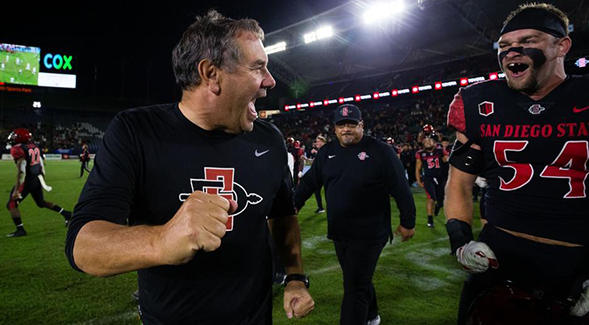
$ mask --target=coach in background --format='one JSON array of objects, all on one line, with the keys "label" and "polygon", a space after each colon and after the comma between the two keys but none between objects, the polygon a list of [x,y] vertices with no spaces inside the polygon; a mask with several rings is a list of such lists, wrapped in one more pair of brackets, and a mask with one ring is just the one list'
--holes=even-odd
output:
[{"label": "coach in background", "polygon": [[325,189],[327,206],[328,238],[333,240],[338,259],[343,271],[344,285],[344,296],[341,308],[340,325],[376,324],[380,323],[377,306],[376,295],[372,279],[381,252],[387,241],[392,240],[390,194],[395,198],[400,214],[400,224],[396,231],[402,235],[402,241],[406,241],[413,236],[415,223],[415,209],[413,197],[404,175],[403,166],[395,153],[387,144],[368,136],[363,136],[363,124],[360,109],[353,105],[342,105],[335,110],[335,131],[338,141],[331,141],[319,151],[311,168],[304,176],[295,193],[295,205],[299,210],[310,196],[323,185]]},{"label": "coach in background", "polygon": [[254,103],[276,84],[267,68],[268,59],[262,44],[263,32],[256,21],[248,19],[230,20],[213,10],[200,17],[188,28],[173,52],[173,64],[176,80],[183,91],[182,102],[127,110],[117,115],[110,125],[90,175],[77,204],[67,238],[66,253],[74,269],[98,276],[106,276],[138,271],[140,315],[143,324],[256,325],[272,325],[272,261],[268,239],[269,231],[266,216],[271,219],[272,234],[288,275],[284,292],[284,308],[288,317],[303,317],[313,309],[314,303],[307,289],[309,283],[302,269],[299,227],[293,204],[291,175],[288,170],[286,150],[281,133],[271,124],[258,120]]},{"label": "coach in background", "polygon": [[83,144],[82,148],[82,152],[79,157],[81,164],[80,174],[80,178],[84,176],[83,175],[84,171],[87,171],[89,174],[91,171],[88,167],[90,160],[91,160],[90,155],[87,144]]},{"label": "coach in background", "polygon": [[[451,166],[445,206],[451,247],[461,265],[471,274],[464,285],[459,309],[458,324],[466,324],[477,319],[477,324],[577,324],[568,316],[569,308],[572,315],[584,317],[589,309],[589,234],[589,199],[587,195],[589,148],[589,134],[587,127],[589,116],[589,78],[569,76],[565,74],[564,59],[573,42],[568,35],[568,19],[562,11],[549,4],[530,4],[522,6],[510,14],[503,26],[498,43],[498,60],[507,80],[488,81],[461,89],[450,106],[448,124],[457,130],[457,142],[451,155]],[[474,242],[471,228],[473,211],[472,188],[478,174],[484,174],[488,183],[484,215],[488,222]]]}]

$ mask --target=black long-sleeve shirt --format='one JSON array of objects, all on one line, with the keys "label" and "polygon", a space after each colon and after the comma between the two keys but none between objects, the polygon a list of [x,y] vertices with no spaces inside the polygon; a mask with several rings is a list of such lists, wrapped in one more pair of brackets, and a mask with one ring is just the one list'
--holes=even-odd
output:
[{"label": "black long-sleeve shirt", "polygon": [[328,230],[328,238],[335,240],[369,243],[383,242],[392,237],[390,200],[389,195],[395,198],[400,214],[401,224],[404,228],[411,229],[415,227],[415,207],[413,197],[405,177],[402,165],[399,159],[389,146],[369,136],[363,136],[362,140],[356,145],[349,147],[342,147],[338,141],[333,141],[325,145],[318,153],[311,168],[302,179],[295,193],[295,205],[299,210],[308,198],[321,186],[325,187],[327,206]]}]

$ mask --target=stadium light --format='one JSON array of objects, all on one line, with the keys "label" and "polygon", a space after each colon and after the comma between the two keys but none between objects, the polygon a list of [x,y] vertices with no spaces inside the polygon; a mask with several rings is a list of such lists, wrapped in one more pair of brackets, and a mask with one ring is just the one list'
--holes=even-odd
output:
[{"label": "stadium light", "polygon": [[402,0],[397,0],[393,1],[383,2],[376,4],[371,8],[363,14],[365,24],[369,25],[374,23],[391,17],[403,11],[405,6]]},{"label": "stadium light", "polygon": [[460,80],[460,84],[461,86],[465,86],[468,85],[469,82],[467,78],[461,78]]},{"label": "stadium light", "polygon": [[329,101],[327,99],[323,101],[324,106],[325,106],[329,105]]},{"label": "stadium light", "polygon": [[413,92],[411,93],[415,93],[413,94],[419,93],[419,87],[417,86],[413,86],[411,91]]},{"label": "stadium light", "polygon": [[34,101],[33,104],[33,108],[41,108],[42,106],[41,102],[39,101]]},{"label": "stadium light", "polygon": [[372,95],[374,99],[378,99],[380,96],[378,92],[374,92],[376,93],[372,93],[374,94]]},{"label": "stadium light", "polygon": [[355,101],[361,101],[361,96],[360,95],[356,95],[355,97]]},{"label": "stadium light", "polygon": [[306,44],[333,36],[333,30],[331,26],[325,26],[321,28],[320,28],[315,31],[308,33],[304,35],[304,40],[305,44]]},{"label": "stadium light", "polygon": [[398,91],[397,89],[393,89],[391,92],[391,96],[395,97],[398,96]]},{"label": "stadium light", "polygon": [[490,73],[489,76],[489,80],[494,80],[498,79],[498,73],[494,72],[496,73]]},{"label": "stadium light", "polygon": [[435,90],[439,90],[442,89],[442,82],[436,82],[435,85]]},{"label": "stadium light", "polygon": [[268,55],[286,50],[286,42],[280,42],[275,44],[264,48],[266,52],[267,56]]}]

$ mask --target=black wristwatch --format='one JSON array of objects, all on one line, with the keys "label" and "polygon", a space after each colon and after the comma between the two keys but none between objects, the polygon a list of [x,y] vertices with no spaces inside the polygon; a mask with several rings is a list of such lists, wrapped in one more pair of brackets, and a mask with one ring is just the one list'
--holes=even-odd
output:
[{"label": "black wristwatch", "polygon": [[291,275],[287,275],[284,281],[285,286],[291,281],[300,281],[304,283],[307,289],[310,285],[309,278],[307,275],[303,274],[289,274]]}]

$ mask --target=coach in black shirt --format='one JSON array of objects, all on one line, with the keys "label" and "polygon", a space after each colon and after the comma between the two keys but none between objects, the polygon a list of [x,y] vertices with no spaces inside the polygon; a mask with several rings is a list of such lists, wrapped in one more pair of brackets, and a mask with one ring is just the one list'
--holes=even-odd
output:
[{"label": "coach in black shirt", "polygon": [[402,236],[402,242],[410,239],[414,235],[415,215],[414,200],[404,175],[403,166],[394,151],[386,144],[371,137],[363,135],[363,124],[360,110],[355,105],[342,105],[335,110],[335,132],[338,139],[327,144],[319,151],[311,168],[305,175],[295,193],[295,205],[299,210],[318,187],[325,186],[327,206],[328,237],[334,241],[336,252],[344,275],[344,296],[342,304],[340,324],[351,325],[366,324],[375,325],[380,323],[372,277],[380,254],[388,239],[392,239],[390,199],[390,194],[395,198],[400,214],[401,223],[397,230]]},{"label": "coach in black shirt", "polygon": [[189,27],[173,52],[174,73],[183,93],[181,102],[122,111],[111,123],[95,160],[95,167],[83,189],[68,231],[66,251],[72,267],[92,275],[107,276],[138,270],[139,302],[143,324],[272,325],[272,266],[268,239],[269,233],[266,217],[271,219],[272,232],[287,273],[291,275],[284,291],[284,307],[288,318],[305,316],[313,309],[314,303],[307,289],[308,282],[302,272],[299,228],[292,201],[292,184],[286,161],[286,150],[282,135],[272,124],[258,121],[254,103],[276,84],[267,68],[268,59],[262,44],[263,32],[256,22],[248,19],[231,20],[212,10]]}]

